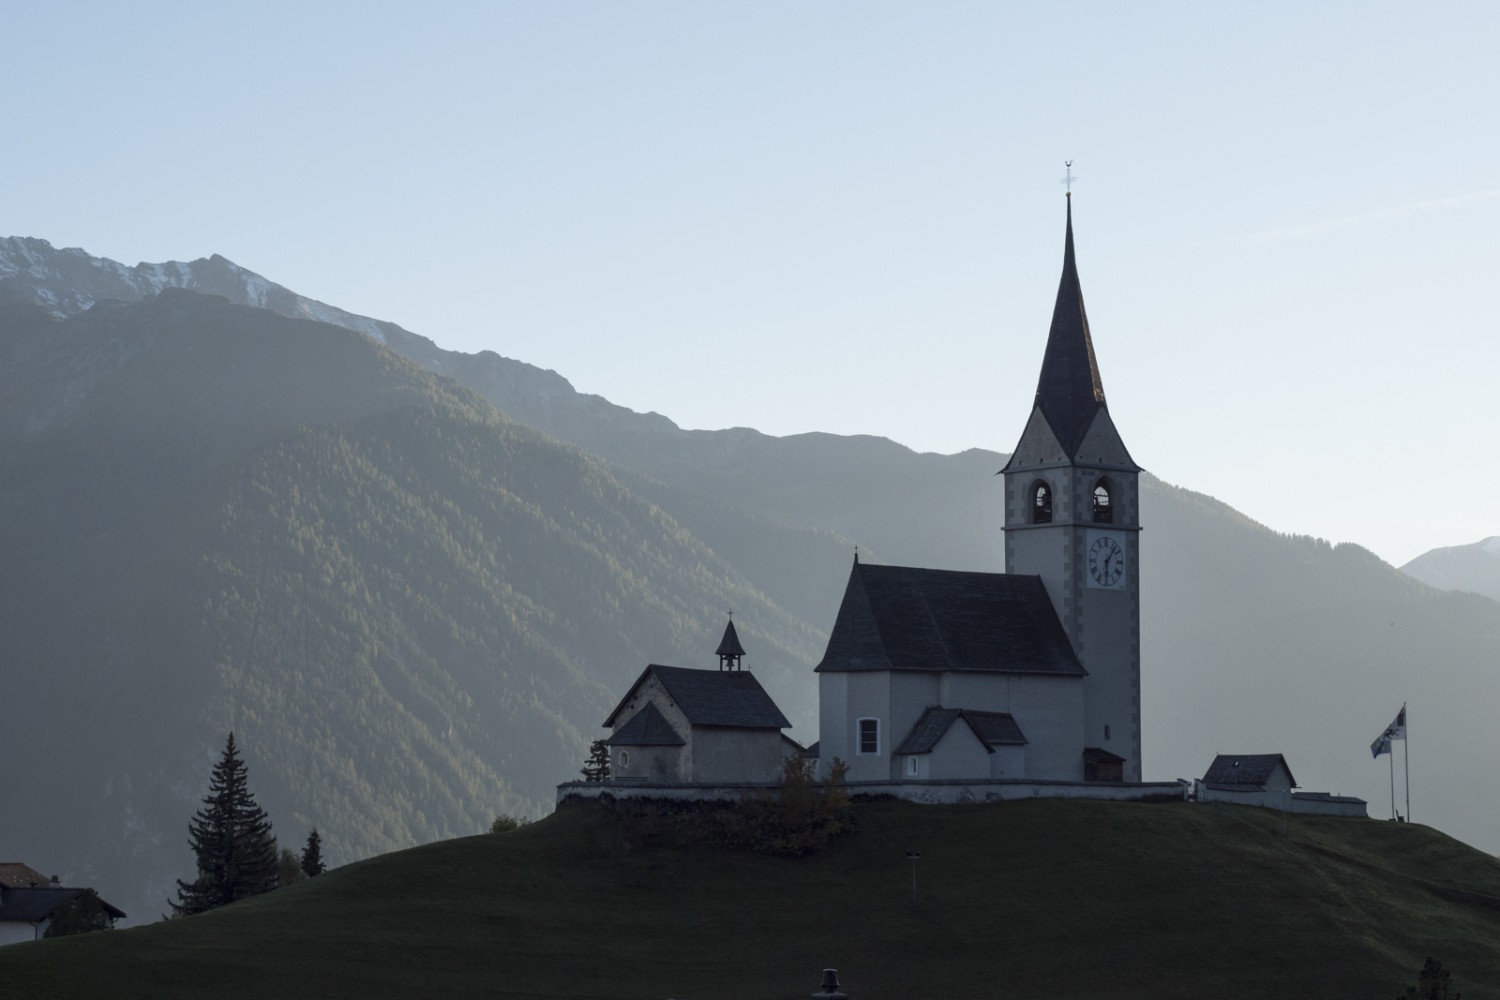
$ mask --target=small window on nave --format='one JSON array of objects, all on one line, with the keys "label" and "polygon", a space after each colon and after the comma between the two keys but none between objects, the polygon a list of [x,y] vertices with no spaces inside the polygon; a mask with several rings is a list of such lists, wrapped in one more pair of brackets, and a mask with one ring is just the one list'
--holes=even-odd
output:
[{"label": "small window on nave", "polygon": [[1093,521],[1097,523],[1113,523],[1113,506],[1108,480],[1102,479],[1095,486],[1092,499]]},{"label": "small window on nave", "polygon": [[1053,504],[1052,493],[1048,484],[1042,481],[1038,481],[1032,486],[1031,524],[1050,523],[1053,519]]}]

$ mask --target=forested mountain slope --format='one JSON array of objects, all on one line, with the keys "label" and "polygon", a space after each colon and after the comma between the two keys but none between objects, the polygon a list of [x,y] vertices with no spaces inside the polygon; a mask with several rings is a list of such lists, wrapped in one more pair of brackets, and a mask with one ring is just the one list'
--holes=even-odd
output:
[{"label": "forested mountain slope", "polygon": [[298,842],[315,823],[336,861],[481,829],[499,812],[535,815],[550,809],[552,786],[573,776],[612,701],[648,661],[710,666],[726,608],[740,612],[752,666],[805,729],[810,720],[790,696],[818,646],[816,633],[775,606],[708,547],[586,455],[505,420],[485,403],[350,332],[172,290],[142,305],[102,305],[61,324],[14,305],[0,314],[0,542],[0,644],[13,752],[0,765],[10,806],[0,816],[5,852],[66,871],[138,917],[160,912],[173,877],[190,875],[184,833],[225,730],[236,730],[256,790],[285,841]]}]

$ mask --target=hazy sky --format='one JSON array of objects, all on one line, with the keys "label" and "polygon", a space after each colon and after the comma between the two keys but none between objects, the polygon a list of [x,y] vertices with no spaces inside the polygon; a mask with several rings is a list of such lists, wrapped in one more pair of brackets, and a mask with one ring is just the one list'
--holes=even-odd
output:
[{"label": "hazy sky", "polygon": [[1500,477],[1493,458],[1500,363],[1494,296],[1500,216],[1500,4],[811,3],[195,3],[7,4],[0,18],[6,49],[0,235],[30,235],[130,263],[222,254],[302,294],[403,325],[457,351],[491,350],[564,373],[577,388],[696,427],[752,426],[777,435],[813,430],[884,435],[921,450],[1011,449],[1028,413],[1061,263],[1063,159],[1073,159],[1079,264],[1111,412],[1138,462],[1168,481],[1218,497],[1277,530],[1359,542],[1398,564],[1429,548],[1500,534]]}]

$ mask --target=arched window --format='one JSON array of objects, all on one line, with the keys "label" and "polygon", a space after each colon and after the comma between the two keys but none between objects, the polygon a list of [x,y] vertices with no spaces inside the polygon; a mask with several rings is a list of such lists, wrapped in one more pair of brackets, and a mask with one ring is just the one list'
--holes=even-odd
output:
[{"label": "arched window", "polygon": [[1113,508],[1110,484],[1107,479],[1102,478],[1096,482],[1093,492],[1092,500],[1093,522],[1098,523],[1114,523]]},{"label": "arched window", "polygon": [[1053,519],[1053,503],[1052,492],[1049,485],[1044,481],[1038,480],[1033,485],[1030,492],[1031,496],[1031,503],[1030,522],[1035,524],[1044,523],[1050,523]]}]

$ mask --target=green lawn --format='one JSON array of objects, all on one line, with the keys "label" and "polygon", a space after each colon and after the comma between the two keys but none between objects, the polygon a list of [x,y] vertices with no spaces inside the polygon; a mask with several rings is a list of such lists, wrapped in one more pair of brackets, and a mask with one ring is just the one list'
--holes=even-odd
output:
[{"label": "green lawn", "polygon": [[[778,1000],[810,996],[825,966],[836,966],[852,1000],[918,1000],[929,997],[1024,998],[1396,997],[1430,954],[1443,961],[1467,1000],[1500,997],[1500,862],[1425,827],[1370,821],[1300,818],[1235,807],[1040,800],[956,808],[869,802],[856,807],[857,829],[821,854],[801,859],[774,858],[647,835],[599,806],[569,808],[516,832],[450,841],[376,858],[226,909],[193,918],[89,937],[0,948],[0,997],[269,998],[578,997]],[[918,900],[912,902],[908,850],[921,851]]]}]

